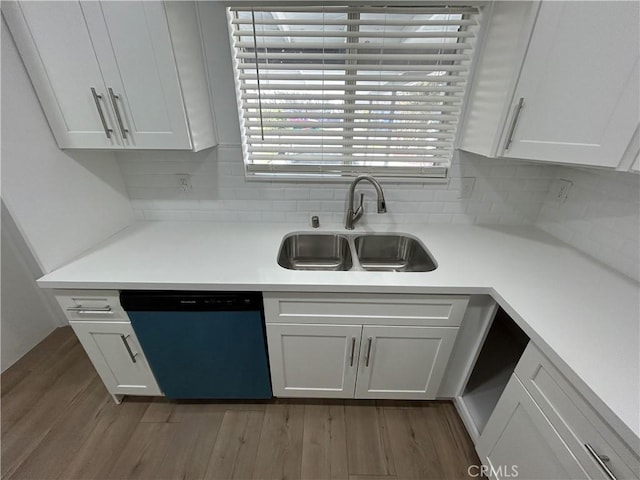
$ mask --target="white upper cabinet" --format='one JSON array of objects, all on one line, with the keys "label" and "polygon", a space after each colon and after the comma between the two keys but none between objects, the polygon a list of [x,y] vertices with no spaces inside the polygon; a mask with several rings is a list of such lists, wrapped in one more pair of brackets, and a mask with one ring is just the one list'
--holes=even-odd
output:
[{"label": "white upper cabinet", "polygon": [[158,149],[199,150],[216,145],[208,87],[195,7],[192,2],[6,2],[3,11],[60,148],[113,149]]},{"label": "white upper cabinet", "polygon": [[[640,54],[639,44],[640,6],[637,2],[542,1],[535,17],[536,4],[494,7],[499,11],[490,17],[485,50],[480,61],[474,91],[470,94],[468,116],[460,148],[488,156],[500,156],[558,163],[617,168],[629,146],[640,119],[638,65]],[[498,80],[490,67],[506,54],[499,51],[499,44],[512,56],[506,55],[507,60],[525,57],[520,70],[501,66],[497,70],[512,77],[511,83],[504,80],[502,86],[511,92],[507,95],[498,91]],[[517,35],[507,27],[505,18],[517,19],[525,33]],[[501,108],[483,108],[489,98],[502,103]],[[535,23],[531,34],[526,33],[534,17]],[[495,126],[493,132],[486,126]]]}]

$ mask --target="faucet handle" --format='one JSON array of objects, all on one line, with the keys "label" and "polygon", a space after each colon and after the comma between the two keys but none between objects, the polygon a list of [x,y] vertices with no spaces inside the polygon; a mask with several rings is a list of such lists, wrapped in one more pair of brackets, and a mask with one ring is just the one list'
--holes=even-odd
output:
[{"label": "faucet handle", "polygon": [[361,193],[360,196],[360,200],[358,209],[363,208],[364,197],[364,193]]}]

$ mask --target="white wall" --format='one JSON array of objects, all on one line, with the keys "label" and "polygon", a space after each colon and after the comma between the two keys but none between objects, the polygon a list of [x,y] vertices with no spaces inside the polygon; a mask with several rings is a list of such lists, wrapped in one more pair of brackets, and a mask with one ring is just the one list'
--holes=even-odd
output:
[{"label": "white wall", "polygon": [[2,266],[0,282],[0,294],[2,298],[0,313],[1,346],[0,351],[0,367],[3,372],[63,322],[62,314],[52,296],[38,287],[35,280],[42,274],[3,204],[1,216],[1,249],[0,262]]},{"label": "white wall", "polygon": [[133,215],[118,166],[113,153],[99,152],[61,151],[56,144],[3,17],[2,24],[2,53],[1,57],[2,91],[1,101],[2,111],[2,197],[43,272],[49,272],[133,222]]},{"label": "white wall", "polygon": [[640,280],[640,176],[632,173],[610,172],[593,169],[582,169],[566,167],[557,167],[556,178],[573,181],[573,186],[565,203],[561,203],[556,200],[552,189],[545,200],[535,225],[613,268],[636,280]]}]

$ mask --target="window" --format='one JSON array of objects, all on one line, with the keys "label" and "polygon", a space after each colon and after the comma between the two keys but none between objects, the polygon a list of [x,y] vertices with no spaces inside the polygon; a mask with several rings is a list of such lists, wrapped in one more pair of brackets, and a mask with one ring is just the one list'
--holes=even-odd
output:
[{"label": "window", "polygon": [[248,177],[339,177],[369,173],[391,178],[445,177],[450,161],[468,75],[478,20],[478,9],[472,7],[260,7],[230,7],[229,13],[245,164]]}]

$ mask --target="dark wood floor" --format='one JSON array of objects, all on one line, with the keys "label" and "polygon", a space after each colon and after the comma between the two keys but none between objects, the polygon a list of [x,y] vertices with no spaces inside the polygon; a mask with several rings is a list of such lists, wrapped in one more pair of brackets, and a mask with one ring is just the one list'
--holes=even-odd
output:
[{"label": "dark wood floor", "polygon": [[2,479],[277,479],[344,479],[349,480],[444,479],[468,478],[467,468],[479,463],[473,446],[453,406],[448,402],[277,401],[258,403],[203,403],[171,402],[161,399],[127,397],[121,405],[114,404],[70,328],[57,330],[2,375],[1,432],[1,467]]}]

